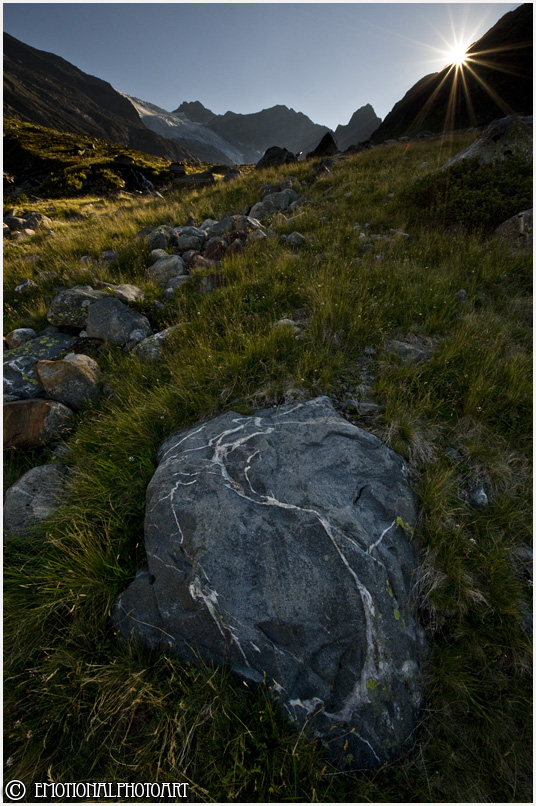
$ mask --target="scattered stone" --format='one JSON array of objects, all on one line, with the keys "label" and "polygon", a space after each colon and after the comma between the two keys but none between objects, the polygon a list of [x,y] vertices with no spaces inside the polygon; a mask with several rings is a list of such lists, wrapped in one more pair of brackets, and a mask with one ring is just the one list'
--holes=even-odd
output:
[{"label": "scattered stone", "polygon": [[6,491],[3,513],[4,521],[4,546],[12,536],[22,536],[28,534],[33,528],[51,515],[61,503],[67,482],[66,471],[60,464],[50,464],[35,467],[26,472],[19,480]]},{"label": "scattered stone", "polygon": [[487,495],[482,485],[480,487],[473,489],[469,494],[469,502],[472,507],[480,509],[486,507],[489,503]]},{"label": "scattered stone", "polygon": [[182,326],[180,325],[174,325],[147,338],[142,341],[134,348],[133,352],[144,360],[151,361],[160,359],[163,355],[163,344],[168,337],[174,332]]},{"label": "scattered stone", "polygon": [[3,223],[8,227],[10,231],[16,231],[25,229],[27,227],[27,223],[25,219],[21,217],[14,215],[8,215],[3,218]]},{"label": "scattered stone", "polygon": [[228,182],[239,178],[242,176],[242,172],[238,168],[232,167],[228,169],[228,170],[224,176],[223,179],[224,182]]},{"label": "scattered stone", "polygon": [[385,350],[396,353],[405,364],[418,363],[427,360],[431,357],[432,353],[431,349],[423,345],[407,341],[389,340],[384,345]]},{"label": "scattered stone", "polygon": [[403,460],[375,437],[339,417],[326,397],[242,416],[231,412],[172,436],[160,447],[157,470],[147,489],[145,536],[148,562],[114,606],[112,620],[123,635],[187,661],[225,663],[246,682],[265,683],[300,729],[326,742],[330,754],[340,765],[360,769],[377,767],[400,754],[413,735],[421,708],[419,665],[422,637],[410,596],[416,563],[414,552],[397,519],[414,524],[415,510]]},{"label": "scattered stone", "polygon": [[172,187],[190,187],[201,188],[210,186],[214,184],[216,180],[213,174],[210,170],[208,170],[201,172],[177,177],[172,180]]},{"label": "scattered stone", "polygon": [[174,162],[170,164],[169,170],[171,174],[175,177],[180,177],[186,175],[186,169],[183,163]]},{"label": "scattered stone", "polygon": [[73,413],[68,407],[58,402],[39,399],[6,402],[3,407],[4,449],[21,448],[33,448],[52,443],[61,436],[70,423]]},{"label": "scattered stone", "polygon": [[143,300],[144,296],[144,292],[137,286],[129,284],[120,284],[113,287],[113,293],[114,297],[125,304],[129,304],[134,302]]},{"label": "scattered stone", "polygon": [[170,239],[170,245],[178,248],[180,252],[192,249],[200,251],[203,246],[207,236],[204,230],[193,226],[184,226],[175,228]]},{"label": "scattered stone", "polygon": [[69,354],[64,359],[39,361],[36,366],[36,373],[47,394],[56,401],[63,403],[76,410],[96,400],[100,391],[99,387],[101,375],[99,367],[95,360],[84,354]]},{"label": "scattered stone", "polygon": [[36,331],[31,328],[17,328],[9,333],[4,337],[8,347],[10,350],[20,346],[37,337]]},{"label": "scattered stone", "polygon": [[178,255],[169,255],[158,259],[153,265],[146,269],[146,279],[164,287],[170,279],[187,273],[184,258]]},{"label": "scattered stone", "polygon": [[130,347],[152,334],[152,329],[146,317],[141,314],[130,309],[116,298],[105,298],[93,303],[88,310],[86,331],[89,337],[107,340],[120,345]]},{"label": "scattered stone", "polygon": [[287,242],[290,246],[295,248],[300,247],[307,243],[307,238],[298,232],[294,231],[287,236]]},{"label": "scattered stone", "polygon": [[161,258],[166,258],[171,255],[163,248],[157,248],[151,250],[149,254],[150,258],[155,261]]},{"label": "scattered stone", "polygon": [[29,211],[22,216],[25,221],[25,227],[30,229],[35,230],[39,228],[50,228],[52,225],[52,220],[43,214],[36,211]]},{"label": "scattered stone", "polygon": [[297,334],[301,333],[301,329],[294,320],[287,318],[283,318],[275,323],[274,327],[291,327],[294,333]]},{"label": "scattered stone", "polygon": [[103,262],[108,263],[112,263],[116,261],[119,257],[119,253],[114,250],[105,250],[100,253],[100,258]]},{"label": "scattered stone", "polygon": [[5,394],[10,394],[23,399],[44,396],[45,392],[43,387],[37,378],[35,370],[37,362],[41,360],[50,360],[56,358],[69,350],[74,340],[73,336],[57,333],[43,332],[19,346],[5,352],[3,358],[3,390]]},{"label": "scattered stone", "polygon": [[291,189],[286,190],[266,195],[262,201],[254,204],[250,211],[250,217],[257,219],[261,222],[278,211],[284,212],[288,210],[290,204],[299,198],[297,192]]},{"label": "scattered stone", "polygon": [[15,287],[14,291],[18,293],[25,293],[33,290],[39,287],[33,279],[29,278],[25,278]]},{"label": "scattered stone", "polygon": [[227,247],[227,242],[223,238],[216,236],[209,240],[204,250],[204,257],[207,259],[217,261],[221,260],[225,254]]},{"label": "scattered stone", "polygon": [[86,328],[87,315],[90,304],[106,296],[106,292],[99,290],[95,290],[89,286],[76,286],[71,289],[66,289],[59,292],[53,300],[47,314],[47,319],[51,324],[63,327],[70,327],[82,329]]},{"label": "scattered stone", "polygon": [[455,295],[456,299],[460,302],[464,302],[468,300],[468,295],[465,289],[460,289]]},{"label": "scattered stone", "polygon": [[452,462],[458,463],[462,461],[462,457],[461,453],[452,447],[445,447],[445,454]]}]

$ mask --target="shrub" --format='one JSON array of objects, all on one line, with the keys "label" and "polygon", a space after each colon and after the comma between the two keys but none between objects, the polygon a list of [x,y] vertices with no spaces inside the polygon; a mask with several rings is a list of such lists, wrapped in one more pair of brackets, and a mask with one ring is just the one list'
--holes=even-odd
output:
[{"label": "shrub", "polygon": [[426,176],[409,187],[405,194],[405,201],[413,208],[412,223],[416,224],[449,225],[461,223],[469,230],[481,229],[490,231],[515,214],[532,206],[532,167],[523,157],[513,155],[502,162],[484,165],[480,165],[477,159],[466,159],[440,172]]}]

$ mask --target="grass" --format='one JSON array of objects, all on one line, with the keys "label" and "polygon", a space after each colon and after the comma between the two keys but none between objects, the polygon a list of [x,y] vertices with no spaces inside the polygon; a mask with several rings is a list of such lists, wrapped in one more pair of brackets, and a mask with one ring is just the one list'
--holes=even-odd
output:
[{"label": "grass", "polygon": [[[181,322],[161,361],[149,365],[111,346],[97,355],[109,394],[78,418],[65,440],[70,474],[69,500],[33,537],[15,539],[6,547],[6,775],[25,781],[190,781],[190,799],[205,802],[414,802],[521,801],[531,799],[529,641],[519,621],[531,591],[519,567],[513,564],[512,551],[530,542],[531,382],[530,378],[531,268],[529,256],[513,253],[478,230],[453,234],[437,223],[414,224],[405,193],[469,142],[473,135],[461,135],[452,142],[440,140],[384,147],[353,156],[320,173],[316,162],[246,175],[234,183],[149,201],[84,199],[41,202],[43,213],[51,204],[55,236],[41,235],[6,249],[5,330],[18,326],[42,327],[57,285],[92,284],[99,280],[141,284],[149,301],[139,304],[157,329]],[[426,705],[412,751],[398,762],[365,774],[331,769],[317,746],[291,730],[263,690],[250,690],[224,670],[190,666],[118,641],[107,620],[113,602],[145,561],[143,541],[144,496],[162,439],[181,428],[231,409],[246,412],[304,395],[329,394],[338,406],[362,398],[365,388],[380,408],[371,416],[346,415],[383,439],[407,459],[420,512],[415,538],[421,554],[417,601],[430,646],[424,671]],[[276,215],[271,226],[279,234],[298,229],[309,241],[298,251],[272,239],[222,261],[223,286],[201,295],[195,281],[181,288],[157,315],[150,303],[162,293],[143,279],[148,250],[134,236],[142,226],[218,217],[258,201],[260,184],[295,174],[308,201],[290,222]],[[384,346],[387,339],[409,340],[432,351],[429,360],[409,364]],[[6,477],[9,484],[36,462],[48,461],[50,451],[6,455]],[[116,264],[81,266],[79,258],[113,247],[120,253]],[[469,506],[468,493],[483,483],[490,505],[480,511]],[[39,287],[22,298],[12,290],[23,277],[32,277]],[[285,316],[299,320],[303,336],[273,324]],[[393,236],[390,240],[360,239],[360,232]],[[88,207],[91,216],[71,218]],[[23,260],[38,253],[36,264]]]}]

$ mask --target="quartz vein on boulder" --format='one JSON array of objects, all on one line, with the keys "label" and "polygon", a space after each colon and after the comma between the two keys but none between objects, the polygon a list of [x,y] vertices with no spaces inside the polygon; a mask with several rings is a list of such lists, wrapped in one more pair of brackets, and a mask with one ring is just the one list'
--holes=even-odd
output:
[{"label": "quartz vein on boulder", "polygon": [[269,685],[293,721],[324,741],[339,760],[348,746],[355,767],[374,767],[397,755],[413,731],[421,702],[418,667],[421,639],[409,594],[415,558],[411,547],[396,521],[397,515],[412,523],[415,513],[402,459],[373,436],[340,418],[326,397],[245,416],[231,412],[166,440],[159,453],[159,466],[147,490],[146,541],[148,564],[116,603],[113,619],[125,636],[136,635],[152,648],[162,648],[183,659],[225,663],[247,681]]}]

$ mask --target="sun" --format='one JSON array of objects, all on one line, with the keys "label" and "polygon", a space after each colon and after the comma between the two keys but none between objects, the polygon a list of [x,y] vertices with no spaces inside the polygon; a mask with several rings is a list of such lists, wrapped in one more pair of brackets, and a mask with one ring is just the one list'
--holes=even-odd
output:
[{"label": "sun", "polygon": [[467,60],[467,56],[466,47],[461,44],[455,43],[449,50],[447,54],[448,59],[450,64],[454,65],[456,67],[463,67]]}]

